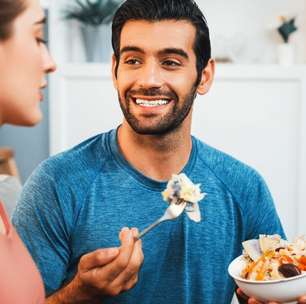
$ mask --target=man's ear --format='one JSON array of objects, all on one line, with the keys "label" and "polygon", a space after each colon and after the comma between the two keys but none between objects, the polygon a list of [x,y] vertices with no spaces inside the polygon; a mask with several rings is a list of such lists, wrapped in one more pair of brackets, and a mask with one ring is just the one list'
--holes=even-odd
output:
[{"label": "man's ear", "polygon": [[117,88],[117,78],[116,73],[115,69],[116,71],[116,65],[117,63],[116,58],[114,53],[112,56],[112,78],[113,84],[116,90]]},{"label": "man's ear", "polygon": [[202,72],[202,76],[199,86],[198,84],[197,93],[201,95],[202,95],[206,94],[209,90],[212,84],[214,78],[215,68],[215,61],[212,59],[210,59],[205,67]]}]

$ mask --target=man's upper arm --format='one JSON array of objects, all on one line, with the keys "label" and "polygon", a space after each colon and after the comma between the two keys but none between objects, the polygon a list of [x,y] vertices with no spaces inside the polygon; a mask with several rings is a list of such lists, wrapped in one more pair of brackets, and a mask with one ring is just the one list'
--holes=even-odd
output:
[{"label": "man's upper arm", "polygon": [[65,276],[70,254],[69,249],[69,224],[65,218],[69,219],[68,209],[63,208],[63,199],[60,195],[58,190],[60,185],[56,183],[50,175],[46,173],[43,166],[40,166],[32,175],[27,182],[23,190],[12,219],[17,231],[29,250],[40,271],[43,278],[47,294],[52,293],[61,286]]},{"label": "man's upper arm", "polygon": [[249,193],[247,203],[246,201],[244,205],[247,224],[248,229],[246,237],[247,239],[258,238],[260,234],[280,234],[284,239],[285,235],[270,192],[264,180],[256,173],[253,177],[254,179]]}]

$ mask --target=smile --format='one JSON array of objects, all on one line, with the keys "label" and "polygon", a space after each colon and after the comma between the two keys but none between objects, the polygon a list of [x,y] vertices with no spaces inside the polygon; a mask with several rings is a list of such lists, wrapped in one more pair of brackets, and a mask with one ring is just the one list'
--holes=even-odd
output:
[{"label": "smile", "polygon": [[141,99],[137,98],[135,101],[137,105],[143,106],[146,107],[153,107],[165,105],[169,103],[171,101],[169,100],[163,99],[153,100],[149,100]]}]

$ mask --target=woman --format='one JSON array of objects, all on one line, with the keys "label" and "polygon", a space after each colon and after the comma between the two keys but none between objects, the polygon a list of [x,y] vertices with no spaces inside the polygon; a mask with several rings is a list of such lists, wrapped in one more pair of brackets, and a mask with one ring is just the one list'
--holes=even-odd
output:
[{"label": "woman", "polygon": [[[44,12],[39,4],[39,0],[0,0],[0,125],[7,124],[30,126],[37,124],[43,118],[39,105],[43,98],[42,90],[46,87],[46,74],[54,71],[56,67],[47,50],[43,36],[43,27],[45,20]],[[32,304],[43,303],[45,298],[43,284],[38,271],[33,261],[8,219],[4,206],[0,202],[0,267],[1,271],[0,282],[0,304]]]}]

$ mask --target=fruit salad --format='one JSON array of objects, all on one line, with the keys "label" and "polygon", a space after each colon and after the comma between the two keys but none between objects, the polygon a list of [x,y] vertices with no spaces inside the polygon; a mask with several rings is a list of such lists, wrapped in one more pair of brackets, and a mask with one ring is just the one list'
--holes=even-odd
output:
[{"label": "fruit salad", "polygon": [[250,280],[262,281],[277,280],[297,276],[306,273],[306,241],[305,237],[300,237],[292,242],[285,241],[278,235],[260,235],[258,240],[249,240],[242,243],[244,250],[243,254],[246,261],[246,267],[242,270],[241,277]]}]

